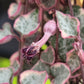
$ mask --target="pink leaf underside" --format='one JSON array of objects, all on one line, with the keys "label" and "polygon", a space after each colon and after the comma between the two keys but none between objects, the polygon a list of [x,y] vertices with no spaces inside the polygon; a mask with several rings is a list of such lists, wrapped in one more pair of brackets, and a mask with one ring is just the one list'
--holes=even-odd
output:
[{"label": "pink leaf underside", "polygon": [[[35,75],[40,76],[43,74],[45,74],[45,76],[44,81],[41,82],[44,82],[40,84],[45,84],[48,78],[48,73],[47,75],[46,71],[42,71],[38,72],[40,71],[27,70],[23,72],[20,74],[20,82],[21,84],[25,84],[26,83],[22,83],[22,79],[23,80],[29,76],[30,78],[31,75]],[[33,80],[29,80],[29,82],[31,81],[35,81],[34,78]],[[41,83],[36,83],[39,84]],[[38,80],[38,79],[37,78],[37,80]],[[30,84],[31,84],[32,83],[30,83]]]},{"label": "pink leaf underside", "polygon": [[[15,30],[19,32],[21,34],[25,36],[25,37],[30,36],[36,32],[39,28],[40,27],[40,23],[38,23],[38,18],[37,13],[35,8],[34,10],[33,10],[27,14],[21,16],[17,18],[14,24],[14,26]],[[24,26],[24,21],[26,21],[25,24]],[[34,21],[32,22],[32,24],[30,20]],[[21,31],[22,28],[23,31]],[[23,25],[18,25],[21,24]],[[32,26],[35,25],[34,27]],[[35,15],[35,16],[34,17],[34,15]],[[21,19],[23,20],[20,20]],[[26,22],[27,22],[27,23],[26,24]],[[31,29],[31,30],[30,31],[30,29]]]},{"label": "pink leaf underside", "polygon": [[[62,18],[66,18],[67,16],[68,20],[73,20],[76,21],[77,25],[76,25],[76,32],[80,34],[80,23],[79,20],[75,17],[69,15],[69,14],[64,14],[65,13],[59,12],[59,11],[56,11],[57,20],[58,20],[58,17],[61,15],[62,15]],[[60,25],[64,25],[65,26],[65,24],[60,24],[59,21],[57,21],[57,24],[60,31],[61,33],[62,38],[75,38],[76,37],[76,35],[68,35],[69,34],[64,31],[63,29],[60,28]],[[66,25],[69,25],[66,23]],[[66,27],[70,29],[69,27]],[[63,21],[63,22],[65,22]],[[67,21],[66,21],[67,22]],[[70,26],[71,26],[71,25]],[[73,29],[72,30],[73,30]]]},{"label": "pink leaf underside", "polygon": [[18,73],[20,68],[19,57],[19,52],[18,51],[14,53],[10,58],[10,63],[13,70],[13,74],[16,75],[18,74],[16,73]]},{"label": "pink leaf underside", "polygon": [[10,59],[11,65],[13,64],[15,60],[19,60],[19,52],[18,51],[16,52],[15,53],[11,55]]},{"label": "pink leaf underside", "polygon": [[[17,3],[11,3],[11,4],[8,10],[8,15],[10,19],[13,19],[20,15],[23,9],[23,7],[20,1],[18,4]],[[16,6],[17,6],[17,7]],[[15,7],[16,7],[16,8]]]},{"label": "pink leaf underside", "polygon": [[10,23],[6,22],[7,23],[3,23],[5,24],[1,27],[4,29],[0,29],[0,44],[3,44],[8,42],[13,38],[12,31],[13,31],[11,26]]},{"label": "pink leaf underside", "polygon": [[[46,50],[41,53],[41,57],[40,59],[43,62],[47,64],[49,64],[52,65],[55,62],[55,52],[52,46],[49,46]],[[53,58],[52,62],[49,62],[48,59],[50,59],[51,60]],[[48,53],[50,48],[52,53]],[[47,55],[51,55],[51,59],[50,56],[47,56]],[[42,57],[44,57],[42,58]],[[43,54],[43,55],[42,55]],[[44,58],[44,59],[43,59]],[[45,58],[46,58],[46,59]]]},{"label": "pink leaf underside", "polygon": [[[56,63],[51,66],[51,69],[53,66],[54,68],[58,67],[58,69],[60,68],[60,70],[57,70],[56,69],[54,70],[55,72],[54,76],[56,76],[57,79],[57,76],[56,73],[59,73],[55,71],[61,71],[61,72],[58,74],[61,75],[60,77],[62,77],[62,76],[64,77],[63,75],[64,75],[64,73],[66,73],[66,70],[68,70],[69,73],[68,74],[67,78],[65,78],[65,80],[62,80],[62,84],[65,84],[69,79],[71,75],[71,71],[70,68],[66,64],[62,63],[59,62],[59,63]],[[54,79],[52,80],[52,84],[58,84],[58,83],[56,83],[56,81],[53,80],[56,80],[56,79]],[[62,69],[63,68],[62,66],[64,66],[66,68],[66,70],[64,70]],[[61,70],[63,70],[62,72]],[[63,72],[63,71],[65,71],[65,72]],[[61,84],[60,82],[59,84]],[[52,72],[52,69],[51,72]],[[60,81],[60,78],[59,78]],[[60,67],[61,67],[61,68]],[[54,72],[53,72],[54,73]],[[55,82],[55,83],[54,82]]]}]

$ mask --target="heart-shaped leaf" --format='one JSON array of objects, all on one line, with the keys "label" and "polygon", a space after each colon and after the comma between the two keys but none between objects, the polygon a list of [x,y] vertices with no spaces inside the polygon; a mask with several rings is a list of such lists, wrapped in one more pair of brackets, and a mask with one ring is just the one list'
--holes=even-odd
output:
[{"label": "heart-shaped leaf", "polygon": [[[77,6],[73,6],[75,18],[76,17],[79,19],[80,23],[80,35],[82,40],[84,41],[84,9]],[[67,10],[64,12],[70,14],[69,10]],[[83,47],[84,49],[84,44]]]},{"label": "heart-shaped leaf", "polygon": [[31,35],[35,33],[39,27],[40,24],[38,22],[38,13],[37,9],[35,9],[29,13],[25,15],[23,15],[16,19],[15,24],[14,22],[14,27],[16,31],[20,32],[21,35],[25,35],[26,36]]},{"label": "heart-shaped leaf", "polygon": [[10,82],[11,76],[12,78],[12,73],[13,73],[11,68],[0,68],[0,84],[9,84]]},{"label": "heart-shaped leaf", "polygon": [[46,50],[41,53],[40,61],[41,59],[41,61],[46,63],[49,64],[53,64],[55,61],[55,52],[52,46],[49,46]]},{"label": "heart-shaped leaf", "polygon": [[31,70],[26,70],[28,71],[23,71],[25,72],[21,73],[20,78],[20,84],[45,84],[48,78],[48,74],[44,71],[40,72]]},{"label": "heart-shaped leaf", "polygon": [[12,33],[12,29],[10,24],[8,23],[3,23],[5,24],[1,27],[4,29],[0,29],[0,44],[3,44],[8,42],[13,38]]},{"label": "heart-shaped leaf", "polygon": [[[72,49],[73,49],[72,43],[74,43],[74,39],[64,39],[60,36],[62,35],[59,35],[58,44],[58,53],[61,60],[65,62],[66,60],[66,53],[70,51]],[[56,49],[56,36],[52,36],[49,40],[51,45],[54,46],[52,47]]]},{"label": "heart-shaped leaf", "polygon": [[14,53],[13,53],[10,58],[10,62],[12,66],[15,60],[19,60],[19,52],[18,51]]},{"label": "heart-shaped leaf", "polygon": [[8,11],[8,15],[10,19],[14,19],[18,16],[20,15],[23,10],[23,7],[20,1],[17,5],[17,3],[11,3],[9,8]]},{"label": "heart-shaped leaf", "polygon": [[33,66],[32,70],[39,71],[47,71],[48,75],[50,72],[50,70],[49,65],[46,64],[40,61],[39,61]]},{"label": "heart-shaped leaf", "polygon": [[10,58],[10,63],[13,70],[13,74],[16,75],[17,75],[18,72],[20,68],[19,57],[19,52],[18,51],[14,53]]},{"label": "heart-shaped leaf", "polygon": [[51,66],[51,71],[52,75],[56,78],[53,80],[53,84],[65,84],[66,82],[69,78],[71,74],[70,71],[69,67],[63,63],[57,63]]},{"label": "heart-shaped leaf", "polygon": [[79,58],[76,51],[73,49],[71,50],[67,53],[67,57],[66,61],[70,68],[72,72],[80,66]]},{"label": "heart-shaped leaf", "polygon": [[79,30],[80,24],[80,23],[78,19],[74,17],[72,17],[69,15],[63,14],[62,12],[58,11],[56,11],[57,22],[59,29],[61,32],[61,36],[64,38],[71,38],[71,37],[75,38],[76,37],[79,32],[80,34],[80,28]]},{"label": "heart-shaped leaf", "polygon": [[18,74],[20,68],[20,64],[18,60],[15,60],[13,64],[11,66],[13,70],[13,74],[16,75]]}]

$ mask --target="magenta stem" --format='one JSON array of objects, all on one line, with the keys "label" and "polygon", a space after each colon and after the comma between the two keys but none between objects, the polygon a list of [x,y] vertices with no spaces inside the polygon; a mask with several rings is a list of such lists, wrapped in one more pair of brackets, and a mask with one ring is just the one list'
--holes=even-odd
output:
[{"label": "magenta stem", "polygon": [[71,0],[68,0],[68,4],[70,9],[70,12],[72,16],[74,15],[71,3]]},{"label": "magenta stem", "polygon": [[20,36],[15,35],[12,37],[16,38],[20,43],[21,39],[18,37]]},{"label": "magenta stem", "polygon": [[83,1],[82,7],[84,8],[84,0]]},{"label": "magenta stem", "polygon": [[19,43],[19,56],[20,68],[18,74],[18,84],[20,84],[19,80],[20,76],[21,71],[22,73],[23,67],[23,60],[21,48],[22,49],[24,45],[24,37],[22,36],[20,37],[21,41]]},{"label": "magenta stem", "polygon": [[42,39],[35,43],[38,47],[39,46],[40,49],[42,46],[43,45],[47,42],[51,35],[51,34],[47,32],[43,35]]},{"label": "magenta stem", "polygon": [[69,77],[72,78],[76,78],[80,76],[82,74],[76,74],[76,75]]},{"label": "magenta stem", "polygon": [[75,69],[72,73],[72,74],[76,72],[76,71],[80,69],[80,65],[79,67]]}]

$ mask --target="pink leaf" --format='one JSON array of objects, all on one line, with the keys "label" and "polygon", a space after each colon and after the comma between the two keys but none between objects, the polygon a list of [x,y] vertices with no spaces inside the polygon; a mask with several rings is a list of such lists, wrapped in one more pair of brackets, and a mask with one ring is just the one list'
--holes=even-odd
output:
[{"label": "pink leaf", "polygon": [[40,72],[39,71],[27,70],[28,71],[23,71],[25,72],[21,73],[20,78],[20,83],[23,84],[45,84],[48,78],[48,74],[44,71]]},{"label": "pink leaf", "polygon": [[10,19],[13,19],[20,15],[23,10],[23,6],[20,1],[17,5],[17,3],[12,3],[10,6],[8,10],[8,15]]},{"label": "pink leaf", "polygon": [[0,44],[3,44],[8,42],[13,38],[11,25],[10,24],[6,22],[5,24],[4,22],[3,29],[0,29]]},{"label": "pink leaf", "polygon": [[61,36],[64,38],[75,38],[78,34],[79,32],[80,34],[80,30],[79,27],[80,29],[80,24],[79,20],[75,17],[69,16],[71,15],[63,14],[62,12],[58,11],[56,11],[57,22],[59,29],[61,33]]},{"label": "pink leaf", "polygon": [[39,10],[35,9],[34,10],[25,15],[23,15],[16,19],[15,24],[14,22],[14,27],[16,31],[18,31],[21,35],[28,36],[34,34],[38,29],[40,25],[40,23],[38,23],[38,11]]}]

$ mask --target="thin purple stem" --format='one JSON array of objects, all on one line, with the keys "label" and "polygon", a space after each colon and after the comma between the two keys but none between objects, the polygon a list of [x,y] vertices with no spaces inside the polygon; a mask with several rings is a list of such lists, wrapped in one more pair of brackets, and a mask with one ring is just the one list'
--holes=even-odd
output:
[{"label": "thin purple stem", "polygon": [[58,43],[59,35],[59,31],[57,27],[56,38],[56,54],[55,58],[56,56],[55,61],[59,60],[58,59]]},{"label": "thin purple stem", "polygon": [[20,67],[18,74],[18,84],[20,84],[19,80],[20,76],[19,78],[21,71],[22,73],[23,67],[23,59],[21,49],[23,48],[24,44],[24,37],[22,36],[20,37],[21,41],[19,43],[19,55]]},{"label": "thin purple stem", "polygon": [[70,12],[72,16],[74,15],[71,3],[71,0],[68,0],[68,4],[70,9]]},{"label": "thin purple stem", "polygon": [[76,5],[76,0],[74,0],[74,5]]},{"label": "thin purple stem", "polygon": [[82,7],[84,8],[84,0],[83,1]]},{"label": "thin purple stem", "polygon": [[79,70],[81,68],[79,67],[75,69],[72,73],[72,74]]},{"label": "thin purple stem", "polygon": [[[59,35],[59,31],[57,23],[57,20],[55,12],[54,11],[55,17],[56,18],[54,18],[56,22],[57,29],[56,30],[56,51],[55,58],[55,62],[57,62],[58,58],[58,43]],[[58,7],[59,3],[59,0],[55,1],[57,2],[55,6],[55,9],[59,10],[59,5]]]},{"label": "thin purple stem", "polygon": [[81,74],[77,74],[76,75],[69,77],[73,79],[73,78],[77,78],[77,77],[81,76]]}]

